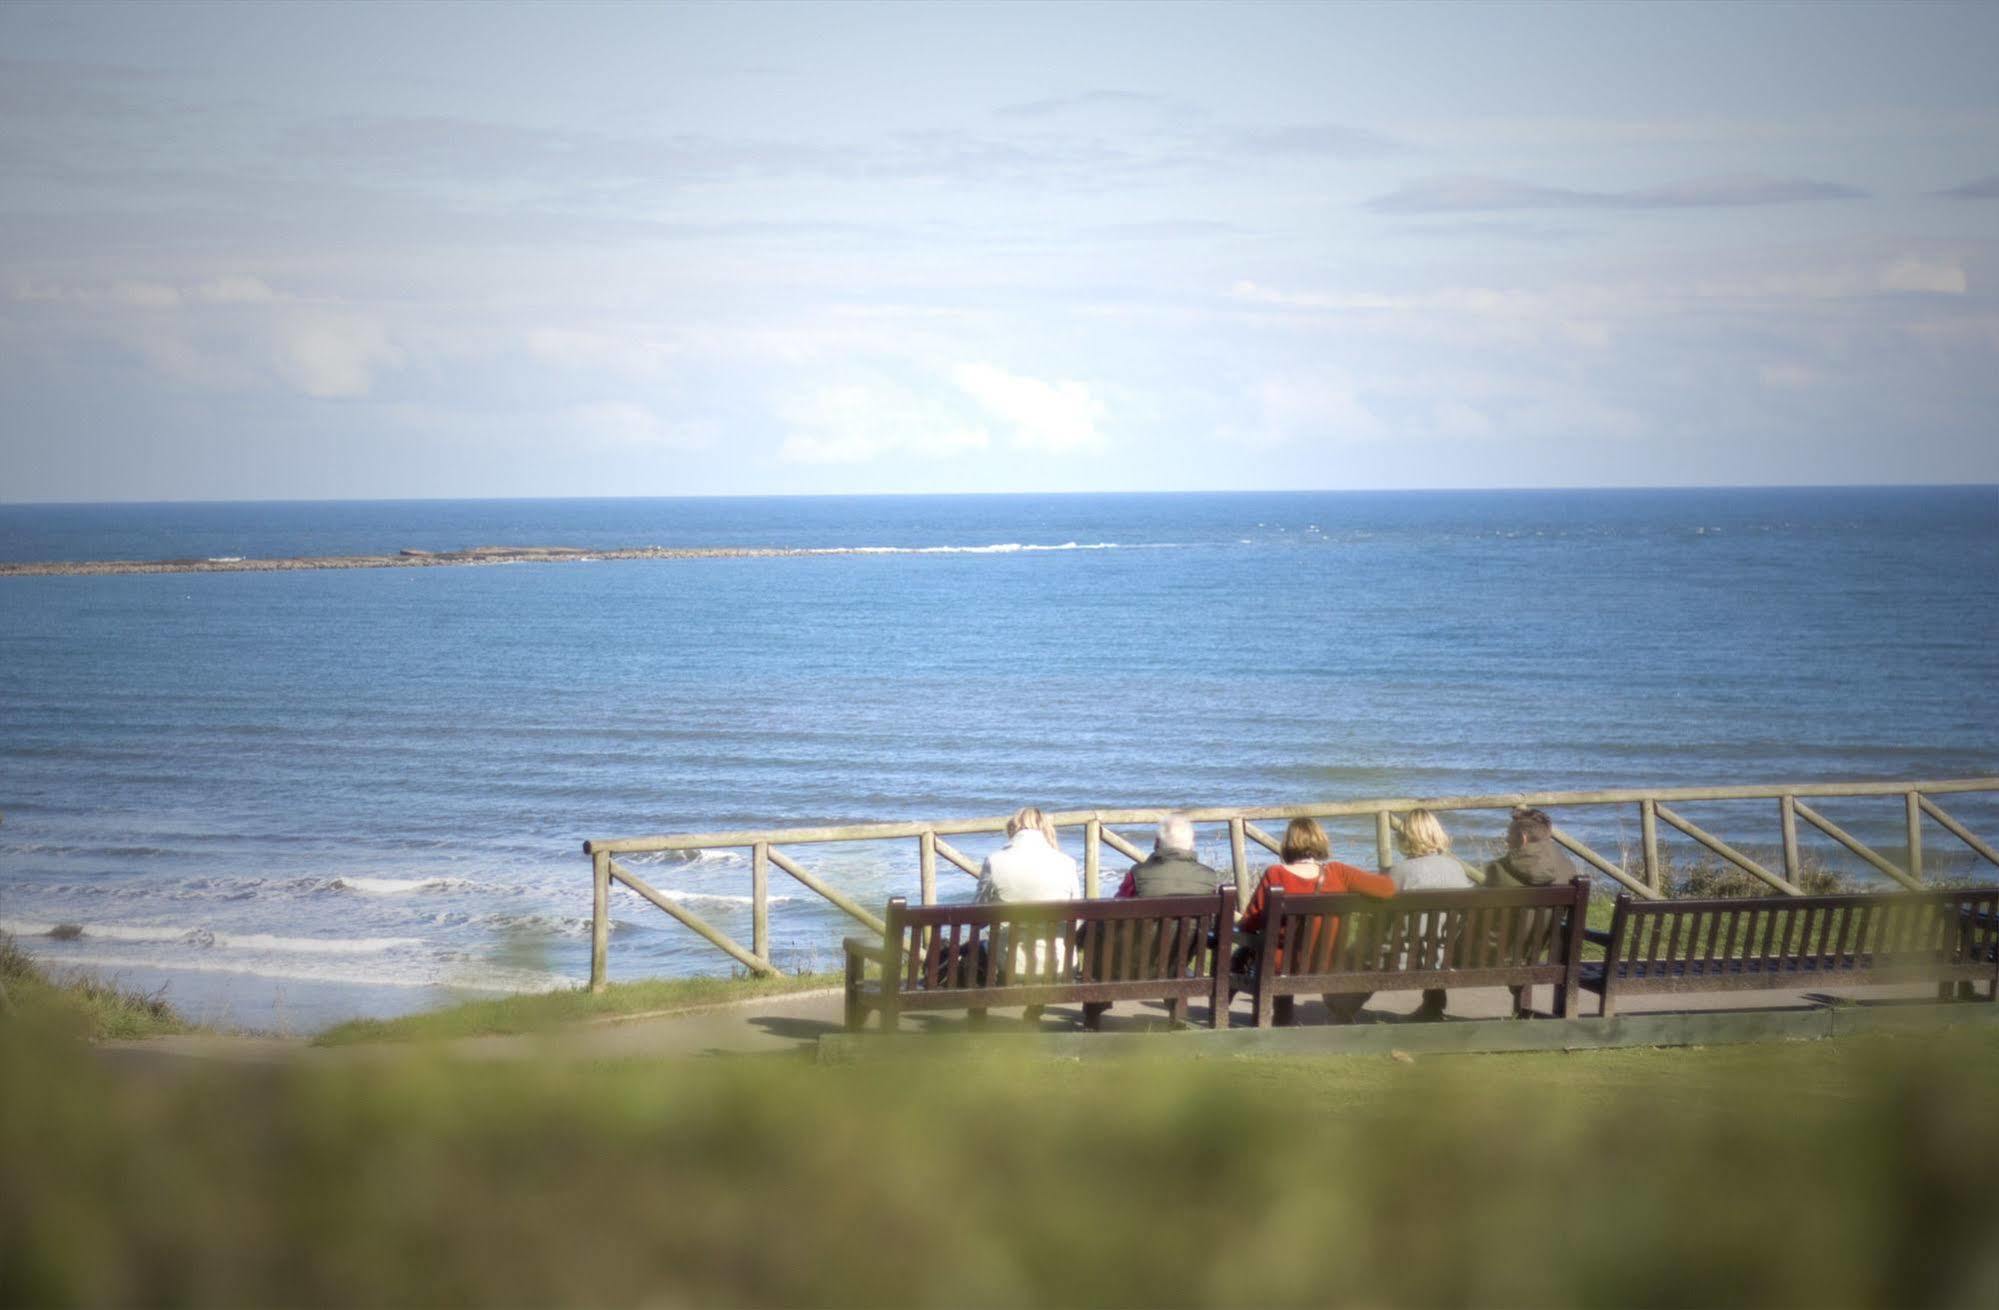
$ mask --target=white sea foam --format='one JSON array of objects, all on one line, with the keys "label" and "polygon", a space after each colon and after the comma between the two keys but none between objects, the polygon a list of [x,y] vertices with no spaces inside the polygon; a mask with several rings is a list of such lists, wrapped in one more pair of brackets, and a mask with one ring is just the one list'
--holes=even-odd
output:
[{"label": "white sea foam", "polygon": [[[663,895],[679,903],[694,905],[704,904],[734,906],[749,906],[754,904],[753,896],[698,892],[669,888],[661,890]],[[776,906],[791,903],[800,898],[786,895],[767,896],[766,905]]]},{"label": "white sea foam", "polygon": [[421,891],[464,890],[476,889],[477,884],[462,878],[438,877],[407,879],[343,876],[334,879],[327,885],[330,889],[349,891],[370,895],[398,895]]},{"label": "white sea foam", "polygon": [[214,934],[214,945],[218,948],[305,954],[346,955],[373,954],[422,947],[424,939],[409,937],[331,938],[302,938],[263,934]]},{"label": "white sea foam", "polygon": [[741,867],[748,864],[748,858],[740,851],[724,849],[696,849],[647,852],[619,857],[622,863],[635,866],[673,865],[700,868]]},{"label": "white sea foam", "polygon": [[580,985],[575,978],[475,960],[412,959],[392,968],[371,961],[367,965],[259,960],[205,955],[165,958],[135,958],[115,955],[67,952],[47,958],[51,966],[97,969],[114,976],[126,969],[144,969],[168,973],[222,974],[285,981],[410,988],[446,987],[490,993],[541,992],[571,989]]},{"label": "white sea foam", "polygon": [[[207,950],[229,950],[318,955],[349,955],[374,954],[424,946],[424,939],[410,937],[322,938],[284,936],[271,934],[218,932],[204,925],[192,927],[168,924],[102,924],[85,922],[62,925],[76,930],[72,941],[182,945]],[[58,925],[7,920],[0,922],[0,931],[19,937],[50,937]]]}]

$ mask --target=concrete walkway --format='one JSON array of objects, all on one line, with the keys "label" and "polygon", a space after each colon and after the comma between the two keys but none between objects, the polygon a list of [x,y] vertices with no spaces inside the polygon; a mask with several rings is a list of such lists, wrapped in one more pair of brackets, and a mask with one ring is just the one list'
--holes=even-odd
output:
[{"label": "concrete walkway", "polygon": [[[459,1059],[601,1061],[668,1058],[814,1055],[821,1037],[842,1034],[842,997],[836,989],[728,1003],[663,1015],[591,1020],[548,1033],[456,1039],[435,1047]],[[1511,995],[1503,988],[1453,990],[1446,1019],[1440,1024],[1413,1020],[1420,993],[1383,993],[1372,999],[1352,1029],[1329,1025],[1321,1002],[1300,999],[1292,1037],[1262,1044],[1270,1049],[1333,1047],[1369,1050],[1391,1046],[1442,1050],[1476,1041],[1471,1026],[1485,1031],[1510,1014]],[[391,1057],[411,1050],[409,1043],[381,1043],[319,1048],[302,1039],[191,1035],[99,1044],[104,1058],[122,1066],[158,1070],[200,1061],[252,1065],[353,1062]],[[919,1035],[960,1035],[993,1040],[1039,1035],[1044,1046],[1084,1055],[1103,1035],[1165,1033],[1170,1027],[1163,1005],[1136,1003],[1118,1005],[1103,1017],[1103,1034],[1090,1034],[1082,1025],[1080,1007],[1052,1007],[1033,1025],[1016,1009],[993,1011],[985,1025],[974,1027],[964,1012],[904,1015],[902,1050],[920,1046]],[[1740,992],[1676,997],[1633,997],[1619,1008],[1621,1017],[1728,1012],[1769,1016],[1806,1016],[1833,1008],[1905,1008],[1936,1000],[1933,985],[1854,989],[1837,994]],[[1188,1052],[1220,1052],[1252,1045],[1247,997],[1238,996],[1230,1015],[1230,1037],[1218,1042],[1207,1027],[1207,1007],[1192,1008]],[[1965,1019],[1999,1017],[1999,1006],[1965,1006]],[[1536,988],[1533,1000],[1538,1013],[1549,1013],[1552,989]],[[1129,1037],[1100,1043],[1104,1052],[1132,1047]],[[1769,1033],[1807,1035],[1805,1028],[1778,1023]],[[1586,998],[1581,1012],[1594,1019],[1594,998]],[[944,1040],[938,1050],[962,1049],[962,1043]],[[1145,1050],[1170,1049],[1156,1042],[1144,1042]],[[1658,1025],[1639,1025],[1632,1032],[1653,1032]],[[831,1046],[858,1049],[842,1037]],[[1355,1033],[1355,1037],[1328,1041],[1336,1033]],[[1464,1032],[1440,1031],[1465,1024]]]}]

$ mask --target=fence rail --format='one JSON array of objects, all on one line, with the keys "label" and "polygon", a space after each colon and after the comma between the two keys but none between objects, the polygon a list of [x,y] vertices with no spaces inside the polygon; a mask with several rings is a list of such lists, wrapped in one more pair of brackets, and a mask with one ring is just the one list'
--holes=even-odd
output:
[{"label": "fence rail", "polygon": [[[1152,824],[1168,813],[1180,813],[1196,824],[1227,824],[1234,881],[1245,901],[1252,890],[1248,848],[1251,843],[1277,853],[1280,842],[1258,824],[1301,818],[1373,817],[1378,863],[1392,864],[1399,816],[1418,807],[1437,812],[1507,810],[1524,804],[1551,810],[1635,805],[1641,834],[1640,856],[1632,869],[1612,861],[1557,825],[1553,838],[1592,869],[1646,900],[1664,899],[1666,892],[1658,835],[1661,822],[1783,894],[1801,896],[1798,819],[1824,833],[1878,872],[1909,889],[1923,886],[1923,821],[1928,818],[1996,867],[1999,853],[1931,798],[1964,793],[1999,793],[1999,776],[1939,781],[1818,783],[1772,786],[1689,787],[1380,799],[1264,807],[1142,808],[1059,812],[1049,816],[1057,828],[1082,828],[1084,895],[1098,897],[1103,847],[1135,861],[1145,852],[1111,825]],[[591,990],[606,986],[611,883],[620,882],[754,973],[774,973],[769,952],[769,872],[773,866],[872,931],[882,932],[883,921],[779,850],[779,846],[915,840],[921,904],[936,903],[938,859],[975,878],[981,865],[947,841],[947,837],[1004,833],[1007,818],[997,817],[733,831],[586,840],[593,871]],[[752,941],[748,949],[635,874],[618,856],[644,853],[747,849],[751,867]],[[1679,814],[1675,804],[1750,800],[1775,801],[1783,861],[1781,873]],[[1907,834],[1905,865],[1897,865],[1818,812],[1806,798],[1901,797]]]}]

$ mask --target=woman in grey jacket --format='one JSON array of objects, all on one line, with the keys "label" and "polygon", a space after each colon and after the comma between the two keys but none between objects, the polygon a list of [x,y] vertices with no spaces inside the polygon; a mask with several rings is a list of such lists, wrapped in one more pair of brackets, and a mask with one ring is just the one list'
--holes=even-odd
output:
[{"label": "woman in grey jacket", "polygon": [[[1461,891],[1484,884],[1480,875],[1451,854],[1451,838],[1431,811],[1419,807],[1405,814],[1395,841],[1403,857],[1384,872],[1396,883],[1397,891],[1448,890]],[[1417,1017],[1421,1019],[1442,1019],[1447,1004],[1446,989],[1425,989]]]}]

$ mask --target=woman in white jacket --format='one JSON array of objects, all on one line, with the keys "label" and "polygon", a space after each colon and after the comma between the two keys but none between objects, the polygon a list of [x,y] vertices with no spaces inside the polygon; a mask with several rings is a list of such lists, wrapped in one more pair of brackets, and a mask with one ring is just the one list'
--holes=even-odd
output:
[{"label": "woman in white jacket", "polygon": [[[1007,822],[1008,843],[983,861],[975,899],[980,903],[1011,903],[1081,899],[1079,872],[1075,859],[1059,850],[1055,828],[1039,808],[1028,806],[1017,811]],[[1014,978],[1041,976],[1067,978],[1068,943],[1059,940],[1022,943],[1011,954]],[[1029,1007],[1027,1018],[1037,1018],[1041,1007]]]}]

